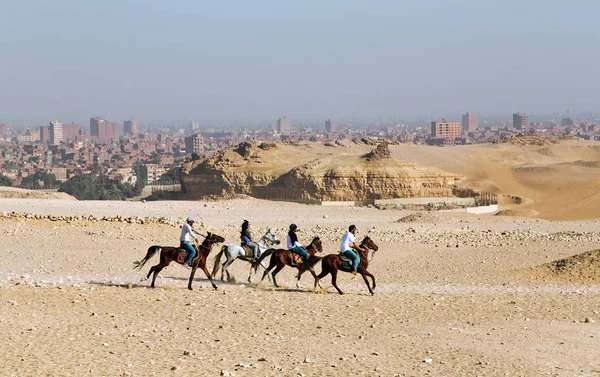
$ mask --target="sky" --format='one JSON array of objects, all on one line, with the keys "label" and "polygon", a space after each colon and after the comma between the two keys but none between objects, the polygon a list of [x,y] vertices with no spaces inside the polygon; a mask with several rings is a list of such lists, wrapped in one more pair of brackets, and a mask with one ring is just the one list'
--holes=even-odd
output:
[{"label": "sky", "polygon": [[0,0],[0,123],[42,123],[52,120],[85,122],[97,114],[115,122],[135,118],[144,122],[254,120],[274,121],[283,115],[295,120],[384,117],[429,118],[448,116],[457,119],[466,111],[497,116],[522,111],[530,114],[556,112],[567,110],[600,112],[599,90],[600,86],[600,0],[562,0],[371,0],[264,0],[227,1],[173,0],[58,0],[18,1]]}]

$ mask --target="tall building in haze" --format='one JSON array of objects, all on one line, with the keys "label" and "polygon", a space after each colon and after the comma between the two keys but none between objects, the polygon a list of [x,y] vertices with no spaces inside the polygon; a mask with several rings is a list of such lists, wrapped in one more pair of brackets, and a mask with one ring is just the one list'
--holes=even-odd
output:
[{"label": "tall building in haze", "polygon": [[90,137],[92,138],[96,138],[96,140],[99,136],[99,133],[100,125],[105,124],[106,124],[106,120],[104,118],[98,117],[93,117],[95,118],[90,118]]},{"label": "tall building in haze", "polygon": [[528,115],[518,112],[520,113],[513,114],[513,128],[520,130],[525,130],[529,129],[529,119]]},{"label": "tall building in haze", "polygon": [[8,137],[8,126],[5,124],[0,124],[0,139],[7,139]]},{"label": "tall building in haze", "polygon": [[476,114],[472,114],[468,112],[467,113],[462,115],[462,130],[466,132],[469,132],[476,131],[478,127],[478,117]]},{"label": "tall building in haze", "polygon": [[186,154],[190,154],[195,153],[201,156],[204,154],[204,140],[201,134],[197,133],[185,138],[185,142]]},{"label": "tall building in haze", "polygon": [[53,121],[49,123],[49,138],[50,144],[55,145],[57,145],[63,142],[63,124],[57,121]]},{"label": "tall building in haze", "polygon": [[277,119],[277,132],[281,135],[290,135],[291,133],[291,122],[288,118],[284,117]]},{"label": "tall building in haze", "polygon": [[325,121],[325,128],[326,132],[331,133],[336,132],[336,124],[335,120],[329,119]]},{"label": "tall building in haze", "polygon": [[79,125],[72,122],[73,123],[67,124],[63,124],[62,126],[63,130],[63,142],[71,142],[75,141],[79,138],[80,134],[80,129]]},{"label": "tall building in haze", "polygon": [[119,123],[113,122],[105,122],[104,124],[100,124],[99,130],[98,141],[104,143],[119,139],[120,127]]},{"label": "tall building in haze", "polygon": [[139,134],[139,123],[137,120],[131,119],[133,120],[124,121],[124,127],[123,131],[125,135],[128,135],[134,137],[132,138],[137,138]]},{"label": "tall building in haze", "polygon": [[446,121],[443,118],[441,122],[433,121],[431,123],[431,130],[432,138],[440,138],[452,142],[461,135],[461,123],[457,122],[452,122]]}]

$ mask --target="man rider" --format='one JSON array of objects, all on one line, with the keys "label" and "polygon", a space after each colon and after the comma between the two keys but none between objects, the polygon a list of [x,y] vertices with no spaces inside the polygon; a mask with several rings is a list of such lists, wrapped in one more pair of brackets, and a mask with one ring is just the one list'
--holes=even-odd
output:
[{"label": "man rider", "polygon": [[181,234],[180,239],[180,247],[184,249],[189,253],[183,265],[189,268],[189,263],[192,261],[196,254],[196,250],[195,249],[190,242],[190,237],[193,238],[198,244],[198,237],[193,233],[192,227],[195,221],[192,217],[188,217],[185,224],[183,225]]},{"label": "man rider", "polygon": [[303,264],[300,268],[301,272],[309,257],[308,253],[306,251],[298,241],[296,233],[297,228],[296,224],[290,224],[289,231],[286,238],[288,250],[297,254],[303,259]]},{"label": "man rider", "polygon": [[341,242],[340,249],[340,253],[352,260],[352,269],[351,274],[356,275],[360,260],[359,256],[352,249],[362,250],[365,251],[364,249],[359,246],[356,242],[355,237],[356,232],[358,231],[355,225],[349,225],[349,231],[344,234]]},{"label": "man rider", "polygon": [[246,245],[253,249],[253,259],[256,260],[259,256],[259,246],[255,243],[252,240],[252,239],[250,231],[251,224],[247,221],[249,220],[244,220],[243,225],[242,223],[241,238],[241,243],[242,245]]}]

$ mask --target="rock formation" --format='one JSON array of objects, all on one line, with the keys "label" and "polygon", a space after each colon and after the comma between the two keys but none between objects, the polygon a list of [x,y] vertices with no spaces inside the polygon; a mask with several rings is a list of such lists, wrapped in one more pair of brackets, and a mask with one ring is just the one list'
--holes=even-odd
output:
[{"label": "rock formation", "polygon": [[369,152],[372,145],[361,143],[340,149],[328,147],[319,143],[281,143],[269,145],[244,142],[233,148],[220,152],[214,156],[188,164],[183,169],[182,180],[187,199],[216,198],[230,198],[238,194],[245,194],[258,198],[282,200],[313,201],[364,201],[405,197],[434,197],[453,196],[452,189],[461,177],[433,169],[418,167],[398,160],[392,157],[386,144],[379,144]]}]

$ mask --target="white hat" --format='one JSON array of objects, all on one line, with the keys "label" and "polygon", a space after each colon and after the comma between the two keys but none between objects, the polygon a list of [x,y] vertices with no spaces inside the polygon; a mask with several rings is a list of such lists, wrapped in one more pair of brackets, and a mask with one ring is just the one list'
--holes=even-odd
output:
[{"label": "white hat", "polygon": [[186,221],[187,222],[195,222],[194,218],[190,217],[188,217]]}]

